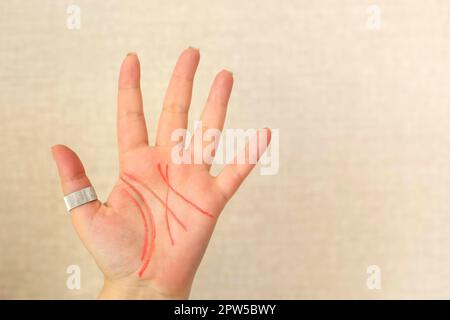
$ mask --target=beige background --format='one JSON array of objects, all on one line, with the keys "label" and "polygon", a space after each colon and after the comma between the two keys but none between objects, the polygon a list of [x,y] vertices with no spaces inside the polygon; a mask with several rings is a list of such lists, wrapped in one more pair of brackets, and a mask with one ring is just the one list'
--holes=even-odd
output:
[{"label": "beige background", "polygon": [[[102,281],[95,264],[76,237],[63,206],[62,197],[49,149],[52,144],[63,143],[72,146],[81,156],[101,198],[105,199],[116,176],[115,114],[116,80],[120,63],[127,51],[138,51],[142,63],[144,100],[152,140],[166,84],[178,53],[189,45],[201,48],[202,56],[193,99],[192,119],[198,118],[212,77],[222,66],[234,71],[235,87],[230,104],[227,127],[253,128],[267,126],[280,129],[280,170],[276,176],[252,175],[224,211],[192,289],[192,298],[450,298],[450,3],[445,0],[364,1],[359,0],[333,1],[87,1],[1,1],[0,6],[0,168],[0,298],[95,298]],[[366,268],[373,263],[382,268],[382,291],[369,291],[366,287]],[[366,29],[367,6],[373,2],[380,4],[382,24],[379,32]],[[82,269],[82,289],[73,291],[66,289],[66,268],[75,263]],[[73,2],[81,7],[81,30],[66,29],[66,7]]]}]

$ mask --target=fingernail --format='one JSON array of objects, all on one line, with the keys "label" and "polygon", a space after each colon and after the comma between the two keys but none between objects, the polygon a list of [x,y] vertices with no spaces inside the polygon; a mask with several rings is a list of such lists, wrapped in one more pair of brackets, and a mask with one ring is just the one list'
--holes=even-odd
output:
[{"label": "fingernail", "polygon": [[131,55],[137,56],[137,53],[135,52],[130,52],[126,55],[129,56],[133,56]]},{"label": "fingernail", "polygon": [[227,69],[222,69],[222,72],[226,72],[229,73],[233,78],[233,72]]},{"label": "fingernail", "polygon": [[54,150],[56,146],[57,145],[53,145],[52,147],[51,145],[50,151],[52,155],[53,159],[54,157]]},{"label": "fingernail", "polygon": [[199,48],[191,46],[190,46],[187,48],[192,49],[198,51],[199,51]]}]

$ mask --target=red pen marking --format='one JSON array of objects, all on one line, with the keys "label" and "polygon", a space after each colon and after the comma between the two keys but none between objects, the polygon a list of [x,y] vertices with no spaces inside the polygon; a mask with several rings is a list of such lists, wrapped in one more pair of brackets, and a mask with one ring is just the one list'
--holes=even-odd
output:
[{"label": "red pen marking", "polygon": [[[172,246],[175,244],[173,238],[171,231],[170,225],[168,217],[168,202],[169,188],[167,188],[166,195],[165,216],[167,229],[171,242]],[[166,163],[166,177],[168,181],[169,179],[168,170],[168,166]]]},{"label": "red pen marking", "polygon": [[166,183],[169,188],[173,191],[180,197],[185,201],[195,208],[200,212],[205,215],[211,218],[214,216],[201,208],[194,203],[189,200],[176,190],[172,187],[168,180],[166,179],[165,178],[162,171],[160,163],[158,163],[158,170],[162,178]]},{"label": "red pen marking", "polygon": [[152,237],[150,245],[150,247],[148,250],[149,254],[148,255],[145,259],[138,274],[141,278],[143,273],[146,269],[147,268],[152,257],[155,245],[156,233],[156,229],[154,220],[152,212],[150,208],[147,204],[144,197],[143,196],[136,188],[121,177],[119,178],[132,189],[137,195],[143,203],[145,207],[149,217],[151,226],[151,231]]},{"label": "red pen marking", "polygon": [[131,194],[125,189],[123,189],[123,190],[127,197],[129,197],[132,202],[138,207],[142,220],[143,220],[145,232],[144,241],[141,257],[141,261],[143,261],[147,251],[148,239],[148,226],[144,211],[143,210],[141,206]]},{"label": "red pen marking", "polygon": [[[156,228],[154,218],[150,206],[148,205],[140,191],[122,177],[120,177],[120,180],[133,190],[143,203],[148,214],[151,226],[151,239],[150,246],[148,249],[148,225],[144,211],[138,201],[125,189],[124,190],[126,194],[139,209],[144,222],[144,225],[146,236],[144,240],[144,245],[141,257],[141,261],[144,260],[142,265],[137,275],[141,278],[148,266],[154,253],[156,236]],[[169,178],[168,164],[166,164],[166,175],[163,174],[160,163],[158,163],[158,170],[167,187],[165,199],[165,202],[148,186],[136,178],[129,174],[123,173],[124,176],[145,188],[148,191],[159,201],[165,206],[165,217],[167,229],[171,240],[171,244],[174,245],[174,241],[172,235],[168,217],[168,213],[170,213],[181,227],[186,231],[188,231],[186,227],[173,211],[168,207],[168,200],[169,190],[173,191],[186,202],[203,214],[211,218],[214,216],[202,209],[194,203],[185,197],[175,189],[174,189],[170,183]],[[146,256],[146,251],[149,254]]]},{"label": "red pen marking", "polygon": [[139,272],[139,277],[143,277],[142,276],[148,266],[153,255],[155,245],[156,233],[156,229],[154,220],[152,212],[150,208],[146,205],[147,208],[149,213],[152,229],[152,240],[150,245],[149,254],[143,264]]},{"label": "red pen marking", "polygon": [[167,207],[168,212],[172,215],[179,225],[186,231],[188,230],[184,224],[170,208],[170,207],[166,205],[166,204],[150,187],[131,175],[126,173],[123,173],[124,176],[133,181],[140,184],[141,185],[147,190],[160,202]]}]

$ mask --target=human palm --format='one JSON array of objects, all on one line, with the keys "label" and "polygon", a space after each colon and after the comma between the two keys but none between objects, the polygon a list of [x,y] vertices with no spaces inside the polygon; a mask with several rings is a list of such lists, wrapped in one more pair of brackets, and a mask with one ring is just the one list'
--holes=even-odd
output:
[{"label": "human palm", "polygon": [[[106,203],[93,201],[73,209],[71,213],[74,226],[84,244],[93,256],[105,277],[105,285],[100,297],[107,298],[184,298],[188,296],[194,275],[204,253],[218,217],[223,208],[253,167],[254,163],[228,163],[217,177],[211,175],[209,161],[198,164],[181,164],[172,162],[172,148],[182,145],[182,141],[173,141],[172,136],[174,130],[186,128],[194,75],[199,61],[199,51],[190,47],[182,53],[176,65],[165,96],[163,109],[160,118],[155,146],[149,146],[140,88],[140,71],[139,60],[135,54],[129,54],[125,59],[120,70],[117,119],[119,158],[119,177]],[[206,128],[222,130],[233,79],[231,73],[224,70],[217,75],[211,88],[201,119]],[[68,194],[90,185],[80,160],[73,151],[61,144],[51,149],[58,167],[64,193]],[[268,143],[257,143],[256,157],[260,157]],[[248,145],[244,151],[246,160],[252,157],[252,150]],[[259,131],[270,140],[268,128]],[[187,153],[192,154],[193,148],[188,146]]]}]

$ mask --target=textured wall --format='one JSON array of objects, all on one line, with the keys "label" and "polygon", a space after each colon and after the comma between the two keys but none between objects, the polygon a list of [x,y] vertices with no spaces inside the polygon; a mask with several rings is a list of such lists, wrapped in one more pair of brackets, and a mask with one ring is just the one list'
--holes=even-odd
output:
[{"label": "textured wall", "polygon": [[[343,1],[205,1],[19,1],[1,0],[0,9],[0,298],[94,298],[102,283],[101,275],[75,234],[63,205],[62,196],[49,149],[55,143],[68,144],[79,153],[100,197],[105,199],[116,177],[115,110],[117,72],[121,61],[128,50],[138,52],[141,59],[144,102],[152,140],[168,77],[179,52],[189,45],[200,48],[202,56],[192,104],[192,120],[198,117],[214,73],[224,66],[234,71],[235,87],[230,103],[228,127],[268,127],[280,129],[280,170],[276,176],[252,175],[224,211],[195,281],[192,298],[450,298],[450,41],[450,4],[447,0]],[[82,269],[82,289],[70,291],[66,287],[66,266],[77,263]],[[369,291],[366,286],[366,268],[373,263],[382,269],[382,291]],[[66,29],[66,7],[73,2],[81,7],[81,30]],[[381,7],[381,30],[367,30],[367,8],[373,2]]]}]

